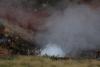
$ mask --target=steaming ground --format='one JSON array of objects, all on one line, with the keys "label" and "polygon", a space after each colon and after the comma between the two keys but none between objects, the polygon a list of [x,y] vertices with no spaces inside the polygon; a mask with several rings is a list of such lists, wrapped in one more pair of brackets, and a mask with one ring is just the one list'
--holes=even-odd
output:
[{"label": "steaming ground", "polygon": [[[99,49],[100,47],[100,11],[99,7],[98,9],[93,9],[88,6],[84,5],[76,5],[74,6],[70,6],[64,10],[64,12],[59,13],[61,12],[55,11],[55,12],[49,19],[48,17],[47,23],[48,31],[43,33],[44,34],[39,34],[38,40],[42,45],[43,46],[47,48],[44,48],[41,53],[44,53],[41,55],[45,54],[44,55],[46,54],[51,56],[52,55],[58,54],[58,51],[60,56],[74,56],[78,55],[78,53],[82,50],[88,50]],[[56,44],[56,46],[52,46],[55,44]],[[49,48],[48,48],[45,46],[49,46]],[[48,44],[48,43],[52,43],[53,44]],[[60,46],[60,50],[59,48],[58,46]],[[53,51],[54,53],[54,54],[52,53]],[[53,49],[55,50],[52,50]],[[57,49],[59,50],[56,50]]]},{"label": "steaming ground", "polygon": [[[41,52],[41,55],[45,55],[46,54],[51,56],[52,55],[58,56],[58,55],[63,57],[64,56],[74,56],[79,54],[81,50],[95,49],[99,49],[100,47],[100,9],[99,7],[96,9],[90,7],[86,5],[75,5],[75,4],[68,6],[65,10],[65,6],[63,9],[65,11],[59,12],[61,11],[56,11],[47,19],[46,24],[40,22],[44,20],[39,19],[44,17],[40,15],[42,14],[40,13],[35,15],[34,11],[33,11],[31,6],[32,6],[31,2],[29,2],[30,5],[28,6],[27,4],[27,8],[23,6],[21,2],[18,0],[1,0],[0,5],[0,18],[11,20],[12,20],[11,24],[15,24],[20,26],[25,29],[28,28],[29,28],[28,30],[32,29],[31,30],[31,31],[36,32],[33,36],[29,34],[31,36],[27,36],[30,38],[33,37],[37,42],[43,49]],[[51,12],[54,10],[52,9],[50,7],[49,10],[51,9]],[[40,33],[41,29],[43,29],[42,32],[41,31]],[[28,33],[31,33],[27,31],[25,31]],[[21,29],[16,28],[19,30]],[[45,14],[44,12],[43,16]],[[22,29],[21,32],[23,32]],[[46,29],[45,31],[43,30]],[[62,7],[61,5],[60,7]],[[33,3],[33,0],[32,1]],[[28,41],[28,38],[27,39]]]},{"label": "steaming ground", "polygon": [[[48,46],[47,44],[45,48],[44,46],[44,48],[41,52],[41,56],[45,55],[58,57],[65,57],[65,54],[61,48],[62,47],[57,46],[59,45],[53,44],[48,44]],[[52,46],[51,47],[51,45],[52,45]]]}]

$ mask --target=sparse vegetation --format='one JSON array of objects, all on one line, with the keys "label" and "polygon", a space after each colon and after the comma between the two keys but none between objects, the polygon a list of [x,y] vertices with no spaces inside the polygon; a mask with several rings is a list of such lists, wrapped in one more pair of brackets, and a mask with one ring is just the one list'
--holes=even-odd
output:
[{"label": "sparse vegetation", "polygon": [[100,67],[100,61],[99,60],[89,59],[90,60],[86,59],[82,59],[78,60],[73,59],[59,60],[53,60],[49,58],[42,57],[32,56],[18,56],[14,57],[6,57],[0,58],[0,67]]}]

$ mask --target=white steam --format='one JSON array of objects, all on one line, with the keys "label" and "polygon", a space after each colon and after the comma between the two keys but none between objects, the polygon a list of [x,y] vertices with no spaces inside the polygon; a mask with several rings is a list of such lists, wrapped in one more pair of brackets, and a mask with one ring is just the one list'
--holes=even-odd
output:
[{"label": "white steam", "polygon": [[[60,47],[55,44],[49,44],[47,45],[46,46],[41,52],[41,56],[47,55],[48,56],[49,56],[62,57],[66,56],[65,55],[64,51],[60,48],[62,47]],[[52,46],[51,47],[51,45],[52,45]]]},{"label": "white steam", "polygon": [[[62,48],[60,49],[64,49],[64,53],[67,55],[72,56],[76,55],[79,51],[84,50],[91,49],[95,49],[100,48],[100,11],[98,7],[98,9],[94,9],[87,7],[89,6],[83,5],[77,5],[75,6],[69,6],[68,9],[67,7],[63,13],[60,13],[56,11],[48,20],[47,23],[48,31],[44,33],[39,35],[40,36],[38,41],[43,44],[46,44],[50,42],[57,44],[58,45],[55,47],[51,47],[54,45],[49,44],[49,47],[47,47],[42,51],[43,55],[45,53],[52,55],[52,54],[56,55],[54,54],[56,51],[58,55],[59,54],[64,54],[62,53],[58,53],[58,52],[62,51],[58,48],[57,50],[57,46],[59,46]],[[53,52],[54,50],[54,53],[51,53]]]}]

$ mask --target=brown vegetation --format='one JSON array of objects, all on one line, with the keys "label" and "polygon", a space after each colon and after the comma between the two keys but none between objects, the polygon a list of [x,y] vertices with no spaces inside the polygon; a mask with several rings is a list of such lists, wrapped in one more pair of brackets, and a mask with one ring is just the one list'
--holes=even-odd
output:
[{"label": "brown vegetation", "polygon": [[41,57],[31,56],[19,56],[13,57],[14,56],[10,57],[4,57],[0,58],[0,67],[100,67],[100,61],[99,60],[91,59],[80,59],[74,60],[76,59],[61,60],[52,60],[48,58]]}]

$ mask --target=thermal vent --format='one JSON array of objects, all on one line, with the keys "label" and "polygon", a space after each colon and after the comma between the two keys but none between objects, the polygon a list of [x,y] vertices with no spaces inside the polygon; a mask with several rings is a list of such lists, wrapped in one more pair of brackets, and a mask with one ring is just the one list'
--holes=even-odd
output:
[{"label": "thermal vent", "polygon": [[65,57],[65,53],[64,53],[63,49],[56,44],[47,44],[46,47],[45,47],[41,50],[41,54],[39,55],[44,56],[48,56],[61,57]]}]

